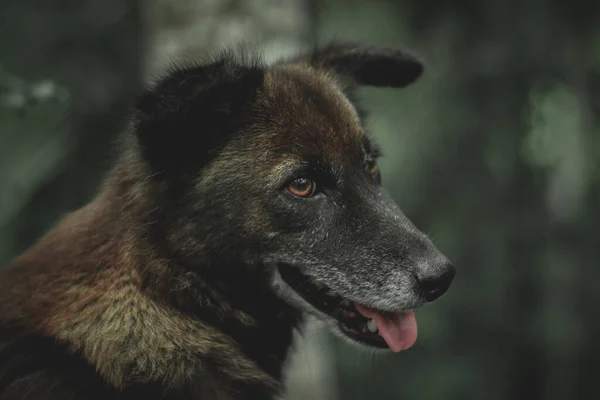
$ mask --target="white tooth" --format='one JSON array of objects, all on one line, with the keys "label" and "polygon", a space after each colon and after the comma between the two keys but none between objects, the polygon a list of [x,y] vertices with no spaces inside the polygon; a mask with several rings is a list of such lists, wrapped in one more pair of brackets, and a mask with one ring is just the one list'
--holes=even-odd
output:
[{"label": "white tooth", "polygon": [[367,324],[367,327],[369,331],[373,333],[377,331],[377,327],[376,323],[374,319],[370,319]]}]

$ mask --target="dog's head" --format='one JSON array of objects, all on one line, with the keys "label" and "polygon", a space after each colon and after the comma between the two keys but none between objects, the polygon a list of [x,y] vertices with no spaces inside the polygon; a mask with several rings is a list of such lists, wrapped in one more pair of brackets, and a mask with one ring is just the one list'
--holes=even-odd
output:
[{"label": "dog's head", "polygon": [[424,69],[419,61],[401,51],[336,43],[298,58],[268,66],[227,54],[211,62],[173,71],[140,99],[135,126],[137,147],[159,183],[167,241],[173,254],[188,264],[201,259],[206,267],[235,263],[263,266],[274,291],[295,307],[318,315],[343,337],[367,346],[398,351],[411,346],[416,338],[416,324],[412,310],[439,297],[449,288],[455,270],[424,234],[414,227],[380,185],[380,172],[377,166],[379,148],[368,135],[351,95],[357,85],[404,87],[417,79]]}]

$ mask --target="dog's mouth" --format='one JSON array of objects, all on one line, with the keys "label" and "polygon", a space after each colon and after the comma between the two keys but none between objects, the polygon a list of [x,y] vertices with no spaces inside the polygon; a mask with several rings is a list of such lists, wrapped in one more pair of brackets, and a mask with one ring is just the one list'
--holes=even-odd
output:
[{"label": "dog's mouth", "polygon": [[279,271],[282,279],[300,296],[313,307],[336,320],[342,333],[351,339],[364,345],[379,348],[388,348],[395,352],[406,350],[414,344],[417,338],[417,327],[414,312],[410,311],[402,312],[392,312],[373,309],[361,304],[353,302],[337,294],[327,287],[317,284],[309,277],[300,272],[298,268],[285,264],[280,264]]}]

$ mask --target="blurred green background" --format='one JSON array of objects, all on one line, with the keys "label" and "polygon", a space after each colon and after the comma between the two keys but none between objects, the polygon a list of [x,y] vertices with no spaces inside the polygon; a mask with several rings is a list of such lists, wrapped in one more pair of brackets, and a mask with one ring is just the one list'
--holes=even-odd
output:
[{"label": "blurred green background", "polygon": [[409,49],[424,59],[428,68],[422,79],[404,90],[362,89],[361,101],[371,114],[366,125],[383,146],[383,182],[406,213],[454,262],[459,270],[451,290],[439,301],[418,311],[420,337],[413,349],[398,355],[374,355],[358,351],[311,324],[289,367],[288,399],[596,399],[596,367],[600,352],[600,320],[596,309],[600,302],[600,195],[599,186],[600,134],[600,2],[577,0],[432,1],[330,0],[2,0],[0,8],[0,267],[29,246],[64,213],[82,205],[93,196],[112,160],[114,143],[135,95],[173,60],[192,59],[239,40],[254,41],[270,56],[281,56],[332,38],[355,40]]}]

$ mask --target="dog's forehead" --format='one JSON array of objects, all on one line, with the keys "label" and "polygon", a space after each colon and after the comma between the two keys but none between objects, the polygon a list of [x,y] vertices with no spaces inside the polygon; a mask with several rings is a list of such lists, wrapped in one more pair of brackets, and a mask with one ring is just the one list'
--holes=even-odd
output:
[{"label": "dog's forehead", "polygon": [[314,157],[343,162],[350,158],[361,156],[366,139],[359,116],[354,106],[344,93],[341,86],[334,77],[310,67],[301,65],[285,65],[267,72],[265,79],[264,109],[267,116],[264,129],[271,132],[270,143],[276,144],[279,151],[290,153],[304,157]]}]

